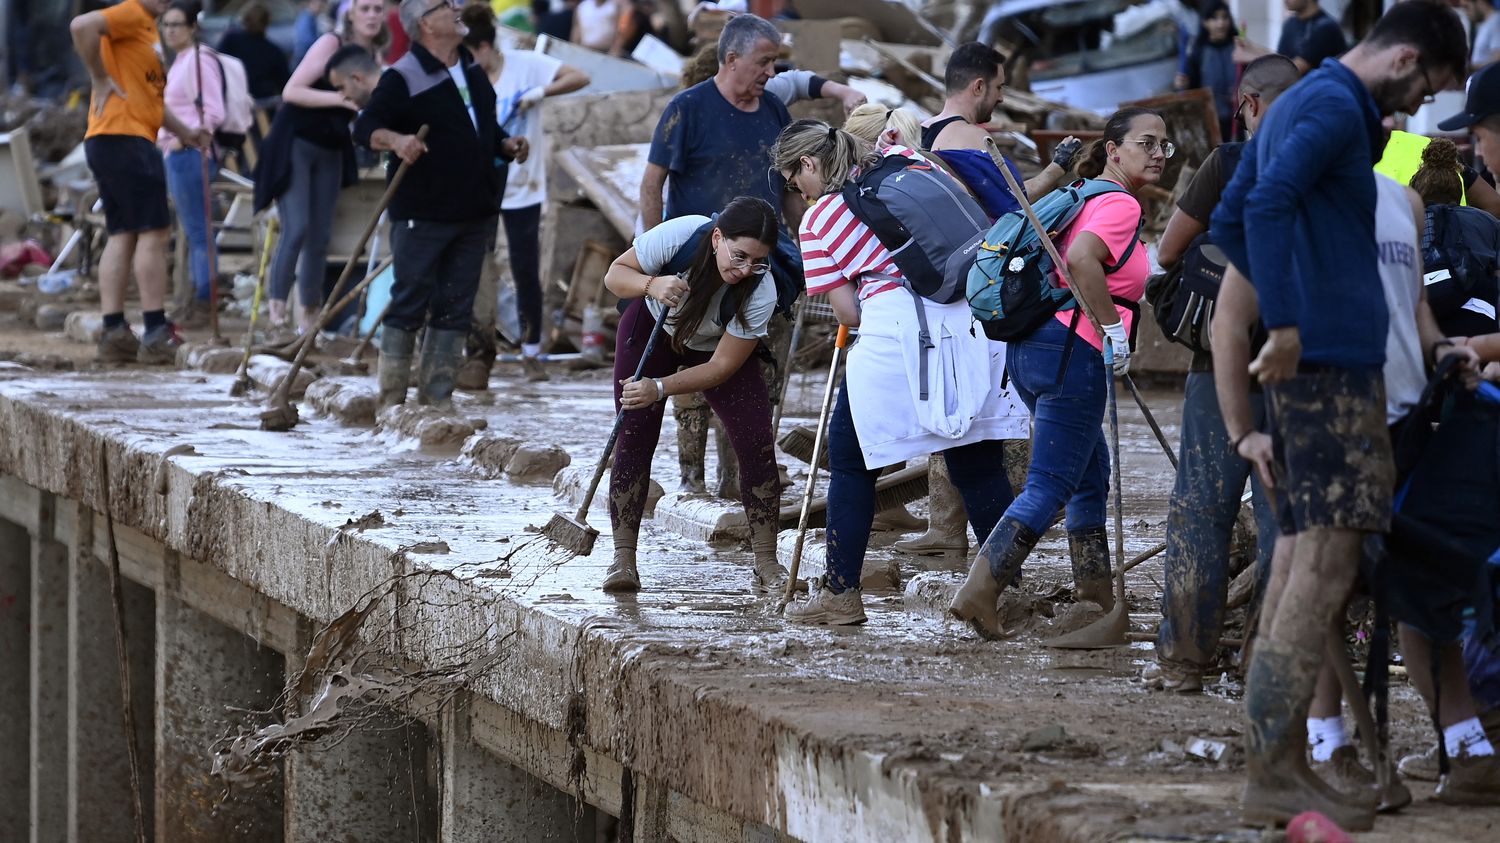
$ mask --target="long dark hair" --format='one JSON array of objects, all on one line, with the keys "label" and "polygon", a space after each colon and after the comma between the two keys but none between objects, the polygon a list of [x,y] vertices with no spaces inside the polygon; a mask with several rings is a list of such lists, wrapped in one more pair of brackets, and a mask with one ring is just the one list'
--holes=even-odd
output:
[{"label": "long dark hair", "polygon": [[[699,329],[718,290],[726,285],[715,261],[712,231],[699,244],[685,277],[690,291],[682,306],[669,318],[673,328],[673,348],[680,353],[686,349],[686,343]],[[742,196],[731,201],[718,216],[715,227],[722,237],[730,239],[750,237],[765,245],[774,247],[779,236],[776,212],[766,200]],[[742,282],[730,286],[725,295],[736,318],[748,330],[745,314],[746,304],[759,283],[759,279],[747,278]]]},{"label": "long dark hair", "polygon": [[1102,136],[1091,143],[1083,160],[1077,165],[1077,172],[1081,177],[1089,179],[1098,178],[1104,171],[1107,160],[1106,143],[1113,142],[1118,146],[1129,132],[1133,120],[1142,116],[1154,116],[1160,118],[1160,113],[1151,109],[1133,106],[1121,109],[1113,114],[1106,123]]}]

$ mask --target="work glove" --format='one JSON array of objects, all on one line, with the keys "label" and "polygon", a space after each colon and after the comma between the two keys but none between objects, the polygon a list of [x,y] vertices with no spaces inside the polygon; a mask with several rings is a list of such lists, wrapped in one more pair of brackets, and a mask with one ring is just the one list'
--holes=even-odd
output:
[{"label": "work glove", "polygon": [[1082,148],[1083,142],[1077,138],[1069,137],[1057,145],[1054,149],[1052,161],[1066,172],[1070,170],[1074,159]]},{"label": "work glove", "polygon": [[521,93],[518,102],[519,108],[525,110],[535,106],[541,102],[545,97],[545,90],[544,86],[535,86]]},{"label": "work glove", "polygon": [[1130,352],[1127,332],[1122,320],[1110,325],[1103,326],[1104,338],[1107,343],[1113,359],[1113,371],[1115,375],[1122,376],[1128,373],[1130,360]]}]

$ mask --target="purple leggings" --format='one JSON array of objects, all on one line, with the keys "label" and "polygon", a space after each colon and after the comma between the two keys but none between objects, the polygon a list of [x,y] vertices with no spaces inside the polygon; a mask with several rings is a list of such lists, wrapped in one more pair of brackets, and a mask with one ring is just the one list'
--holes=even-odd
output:
[{"label": "purple leggings", "polygon": [[[779,508],[779,479],[774,458],[770,399],[760,366],[749,360],[724,382],[703,392],[708,404],[719,417],[740,464],[739,476],[741,497],[747,514],[753,545],[760,551],[772,551]],[[626,412],[616,447],[610,479],[609,503],[612,526],[618,538],[628,538],[628,546],[634,547],[634,537],[642,518],[652,458],[659,441],[665,402],[658,401],[646,409]],[[622,313],[617,332],[614,372],[615,409],[619,411],[622,387],[620,382],[633,376],[656,321],[642,300],[636,300]],[[681,367],[699,365],[710,360],[712,353],[692,350],[679,353],[672,348],[672,338],[663,331],[641,373],[645,378],[670,376]]]}]

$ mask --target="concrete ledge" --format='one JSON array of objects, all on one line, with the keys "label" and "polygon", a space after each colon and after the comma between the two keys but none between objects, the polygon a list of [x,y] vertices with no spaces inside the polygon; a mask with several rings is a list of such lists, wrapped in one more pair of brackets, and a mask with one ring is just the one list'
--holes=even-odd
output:
[{"label": "concrete ledge", "polygon": [[241,348],[212,346],[196,343],[185,343],[178,348],[176,364],[178,368],[198,371],[209,374],[235,374],[245,354]]},{"label": "concrete ledge", "polygon": [[749,541],[749,529],[742,504],[703,495],[693,495],[682,493],[672,493],[664,496],[656,503],[655,520],[662,526],[685,538],[719,546],[738,544]]},{"label": "concrete ledge", "polygon": [[367,377],[325,377],[314,382],[306,389],[305,400],[314,410],[347,425],[368,427],[375,424],[378,398],[378,391]]}]

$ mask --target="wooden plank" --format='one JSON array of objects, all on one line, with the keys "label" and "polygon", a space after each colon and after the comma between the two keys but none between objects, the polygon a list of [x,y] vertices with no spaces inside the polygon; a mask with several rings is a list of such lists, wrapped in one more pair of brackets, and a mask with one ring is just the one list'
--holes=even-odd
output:
[{"label": "wooden plank", "polygon": [[[554,160],[562,170],[577,182],[585,196],[594,203],[627,242],[632,241],[635,233],[635,222],[638,212],[636,193],[625,193],[623,177],[632,171],[633,160],[638,157],[643,164],[647,144],[633,144],[589,149],[573,148],[560,151],[554,155]],[[612,181],[600,174],[613,173],[618,177]]]}]

